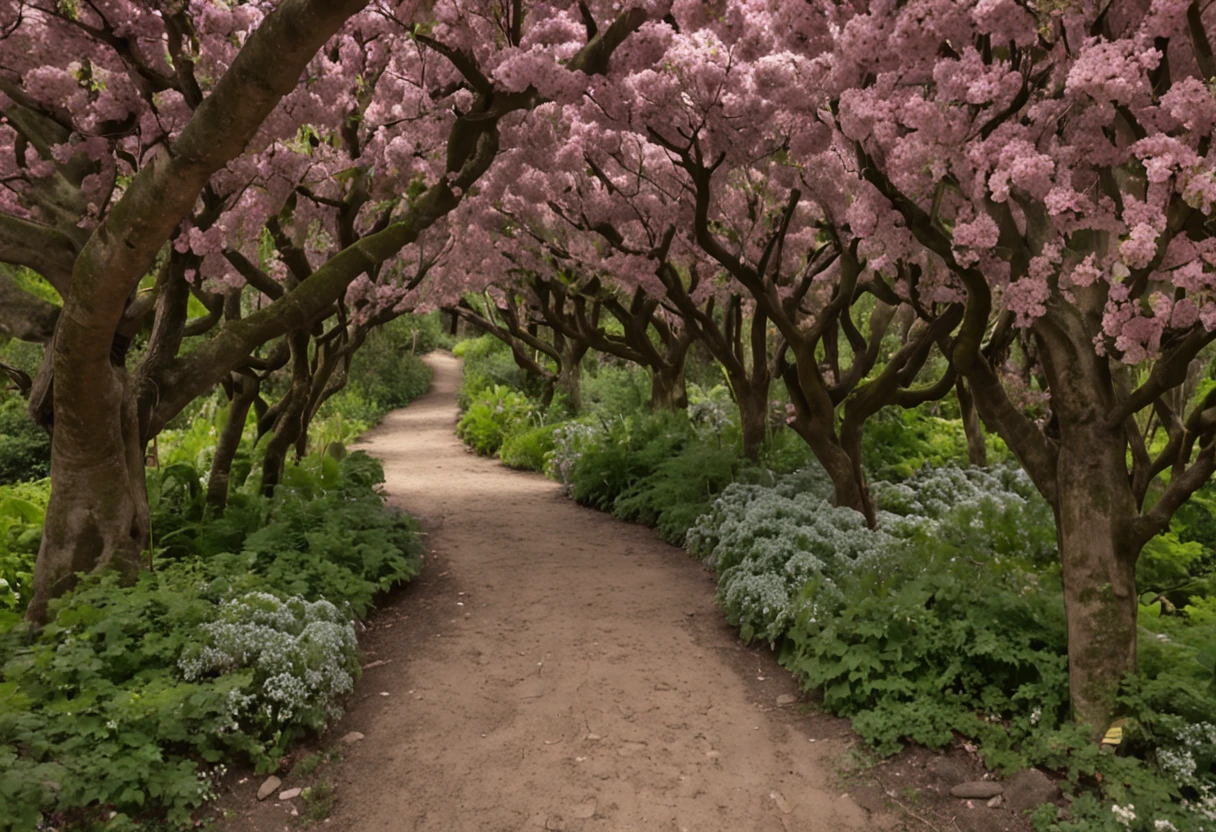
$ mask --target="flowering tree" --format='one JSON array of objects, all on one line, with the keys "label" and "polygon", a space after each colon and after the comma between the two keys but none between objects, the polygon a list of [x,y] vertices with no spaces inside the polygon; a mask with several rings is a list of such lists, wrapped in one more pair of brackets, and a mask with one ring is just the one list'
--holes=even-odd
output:
[{"label": "flowering tree", "polygon": [[[36,270],[65,298],[47,363],[30,400],[54,431],[52,473],[55,482],[28,617],[42,620],[48,600],[71,586],[74,573],[100,567],[136,570],[149,536],[142,464],[144,444],[175,412],[244,365],[261,345],[285,334],[304,332],[333,311],[351,283],[393,257],[458,205],[500,150],[500,121],[521,134],[523,115],[552,96],[578,97],[593,77],[605,73],[614,48],[662,7],[610,11],[579,4],[544,4],[449,3],[421,9],[413,2],[258,2],[228,7],[201,0],[172,6],[139,2],[72,4],[13,0],[0,7],[1,104],[0,165],[6,166],[0,217],[0,260]],[[359,170],[333,169],[323,145],[363,118],[378,128],[358,153]],[[268,290],[264,277],[280,278],[281,296],[242,315],[238,292],[195,286],[192,281],[246,281],[250,274]],[[261,242],[286,209],[291,216],[280,228],[307,260],[292,273],[280,244],[269,262],[261,262]],[[327,183],[368,177],[370,198],[339,196],[310,187],[318,171]],[[132,374],[125,369],[125,346],[149,325],[145,355]],[[229,251],[238,252],[264,272],[216,269]],[[208,297],[208,313],[199,323],[185,320],[190,293]],[[359,100],[368,68],[380,71],[379,102]],[[179,348],[194,323],[211,337],[185,356]],[[152,291],[137,291],[148,272],[156,273]],[[343,223],[356,232],[342,244]],[[594,26],[597,11],[610,25]]]},{"label": "flowering tree", "polygon": [[[1216,252],[1211,215],[1216,185],[1211,144],[1216,108],[1211,85],[1216,75],[1208,33],[1216,29],[1216,7],[1180,0],[1135,4],[1080,3],[1046,7],[1007,0],[876,5],[842,23],[832,73],[839,92],[828,117],[854,152],[858,171],[869,185],[853,207],[854,227],[874,251],[906,252],[910,238],[921,248],[920,262],[939,276],[939,290],[965,300],[966,314],[949,347],[953,367],[968,381],[982,419],[1003,437],[1056,512],[1068,615],[1071,694],[1076,717],[1101,731],[1113,712],[1117,685],[1136,662],[1136,561],[1143,544],[1167,527],[1174,512],[1216,469],[1216,396],[1189,403],[1171,395],[1216,335]],[[1027,333],[1050,404],[1050,419],[1041,425],[1024,416],[1001,369],[1018,330]],[[1168,433],[1168,443],[1150,448],[1140,427],[1150,411]]]},{"label": "flowering tree", "polygon": [[[662,59],[571,116],[565,135],[578,152],[579,171],[551,165],[545,189],[548,207],[575,228],[600,235],[614,255],[605,264],[617,282],[640,287],[663,302],[701,338],[730,374],[750,450],[762,440],[768,388],[774,374],[781,371],[794,403],[792,423],[833,478],[836,502],[875,519],[861,460],[861,436],[866,421],[885,405],[911,406],[949,394],[956,378],[950,368],[927,384],[916,384],[939,341],[957,325],[963,309],[955,297],[911,296],[882,273],[882,265],[910,271],[903,254],[861,250],[861,238],[851,229],[849,209],[860,186],[818,111],[829,103],[833,7],[814,4],[775,8],[765,3],[741,3],[725,16],[634,42],[662,53]],[[906,317],[918,303],[927,322],[898,331],[906,340],[888,356],[883,348],[901,306]],[[534,174],[517,178],[519,191],[536,201]],[[743,346],[743,309],[751,314],[748,349]]]}]

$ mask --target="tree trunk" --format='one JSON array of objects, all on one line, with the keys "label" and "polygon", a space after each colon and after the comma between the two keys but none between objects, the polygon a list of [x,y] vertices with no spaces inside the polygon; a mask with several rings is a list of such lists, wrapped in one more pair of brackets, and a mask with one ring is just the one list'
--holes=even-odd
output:
[{"label": "tree trunk", "polygon": [[228,419],[219,437],[208,480],[207,503],[219,513],[224,511],[228,497],[231,468],[244,433],[245,423],[250,409],[258,396],[259,386],[257,380],[248,376],[237,376],[233,398],[230,405]]},{"label": "tree trunk", "polygon": [[1099,733],[1105,731],[1116,712],[1116,694],[1125,675],[1136,670],[1138,598],[1135,581],[1135,563],[1140,550],[1129,545],[1129,522],[1137,513],[1127,477],[1123,443],[1117,433],[1096,428],[1062,425],[1058,470],[1059,496],[1056,511],[1058,540],[1062,565],[1069,648],[1069,679],[1074,718]]},{"label": "tree trunk", "polygon": [[268,444],[263,462],[261,489],[264,496],[271,497],[282,477],[288,452],[298,440],[305,425],[311,389],[311,375],[308,351],[311,336],[306,332],[292,333],[291,342],[293,374],[292,385],[286,396],[286,404],[277,418],[273,434]]},{"label": "tree trunk", "polygon": [[754,390],[750,384],[740,381],[734,385],[735,400],[739,411],[744,458],[757,462],[767,437],[767,384],[763,390]]},{"label": "tree trunk", "polygon": [[128,579],[139,571],[150,541],[150,522],[144,463],[144,445],[140,436],[137,399],[129,387],[127,371],[120,367],[108,367],[109,379],[95,381],[94,389],[102,394],[86,403],[56,400],[51,466],[52,490],[41,544],[35,567],[33,592],[25,618],[36,625],[47,621],[48,602],[74,587],[77,573],[114,569]]},{"label": "tree trunk", "polygon": [[833,437],[800,415],[796,415],[790,425],[807,443],[833,483],[833,502],[834,506],[850,508],[862,514],[871,528],[876,527],[876,514],[868,489],[863,470],[859,462],[854,460],[842,445]]},{"label": "tree trunk", "polygon": [[971,395],[965,381],[961,377],[956,384],[956,391],[960,408],[960,413],[968,448],[968,456],[970,464],[974,466],[987,467],[988,463],[987,457],[986,438]]},{"label": "tree trunk", "polygon": [[[814,378],[813,359],[802,357],[802,363],[785,368],[784,374],[787,390],[794,401],[794,417],[790,425],[807,443],[833,483],[833,502],[834,506],[850,508],[862,514],[870,528],[876,527],[876,512],[868,490],[861,461],[861,432],[863,423],[845,423],[846,435],[842,441],[835,433],[835,408],[822,385]],[[800,367],[809,367],[806,378],[802,377]]]},{"label": "tree trunk", "polygon": [[687,409],[687,395],[683,362],[675,366],[650,367],[652,387],[650,406],[651,410],[655,412],[665,411],[672,412]]},{"label": "tree trunk", "polygon": [[556,382],[556,390],[564,396],[570,415],[576,415],[582,410],[581,387],[581,362],[588,349],[585,343],[564,339],[565,343],[562,346],[560,367]]}]

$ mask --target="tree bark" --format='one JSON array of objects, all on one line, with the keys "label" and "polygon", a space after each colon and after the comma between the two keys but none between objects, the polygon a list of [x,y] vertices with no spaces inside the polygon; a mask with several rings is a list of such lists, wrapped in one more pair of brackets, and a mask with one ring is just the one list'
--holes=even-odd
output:
[{"label": "tree bark", "polygon": [[1141,547],[1131,543],[1129,522],[1137,513],[1128,484],[1123,441],[1112,431],[1104,431],[1091,426],[1062,426],[1062,439],[1058,465],[1059,498],[1056,510],[1058,540],[1062,565],[1069,648],[1069,678],[1074,719],[1091,727],[1096,735],[1106,730],[1116,711],[1116,695],[1124,676],[1136,670],[1138,598],[1135,581],[1135,564]]},{"label": "tree bark", "polygon": [[651,392],[650,409],[655,412],[673,412],[686,409],[688,403],[683,359],[677,363],[651,367]]},{"label": "tree bark", "polygon": [[[821,384],[809,376],[801,381],[799,366],[787,366],[784,373],[787,388],[794,402],[794,417],[790,425],[806,442],[833,483],[833,505],[849,508],[862,514],[871,528],[876,527],[876,514],[861,465],[860,448],[860,424],[855,431],[855,441],[842,443],[834,429],[835,408],[831,405]],[[807,390],[813,391],[819,390],[824,401],[813,408]],[[814,374],[818,370],[808,369],[805,373]]]},{"label": "tree bark", "polygon": [[47,619],[49,601],[71,590],[79,573],[115,568],[124,578],[131,578],[140,568],[150,540],[150,522],[145,476],[144,443],[140,436],[138,410],[125,369],[108,366],[105,378],[93,383],[101,398],[84,403],[56,401],[56,429],[52,436],[51,493],[42,540],[35,566],[33,591],[25,618],[39,624]]},{"label": "tree bark", "polygon": [[[560,365],[555,387],[563,396],[571,414],[576,415],[582,411],[581,384],[581,362],[588,349],[587,343],[562,337]],[[562,336],[556,334],[555,339]]]},{"label": "tree bark", "polygon": [[735,381],[734,391],[736,404],[739,412],[744,457],[753,461],[757,461],[764,446],[767,436],[768,391],[767,378],[762,390],[757,390],[744,380]]},{"label": "tree bark", "polygon": [[983,427],[978,416],[973,399],[965,381],[960,378],[955,386],[960,409],[960,414],[968,448],[968,456],[970,464],[974,466],[984,467],[988,466],[986,439]]},{"label": "tree bark", "polygon": [[218,441],[209,476],[206,499],[208,504],[218,512],[222,513],[226,507],[232,465],[244,433],[245,423],[250,409],[257,398],[260,386],[255,377],[240,375],[234,379],[234,393],[229,409],[228,419]]},{"label": "tree bark", "polygon": [[291,387],[286,395],[286,403],[276,421],[273,434],[267,446],[263,464],[261,490],[264,496],[271,497],[282,478],[288,452],[297,442],[303,430],[308,408],[311,383],[308,350],[311,338],[308,332],[298,332],[291,335],[291,345],[293,366]]}]

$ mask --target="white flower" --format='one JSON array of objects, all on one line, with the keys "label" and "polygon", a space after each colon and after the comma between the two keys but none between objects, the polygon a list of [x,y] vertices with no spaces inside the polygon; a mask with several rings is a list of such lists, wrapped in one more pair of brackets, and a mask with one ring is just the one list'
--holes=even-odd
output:
[{"label": "white flower", "polygon": [[1126,807],[1122,807],[1116,804],[1112,806],[1112,811],[1115,816],[1116,821],[1122,825],[1130,827],[1132,823],[1136,818],[1134,810],[1134,804],[1129,803]]}]

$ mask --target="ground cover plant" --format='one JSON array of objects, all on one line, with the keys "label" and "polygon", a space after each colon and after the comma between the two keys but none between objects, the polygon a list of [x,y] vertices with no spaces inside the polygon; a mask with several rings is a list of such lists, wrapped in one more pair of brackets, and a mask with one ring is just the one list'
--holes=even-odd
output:
[{"label": "ground cover plant", "polygon": [[[246,493],[220,518],[190,513],[202,509],[201,491],[180,468],[161,471],[153,500],[153,527],[165,529],[166,544],[152,553],[156,563],[132,586],[122,586],[113,574],[88,579],[56,606],[55,620],[37,633],[20,622],[20,595],[10,591],[0,619],[0,744],[3,753],[0,793],[4,807],[0,829],[34,830],[43,818],[78,829],[138,829],[160,821],[173,828],[192,824],[193,812],[211,796],[216,778],[234,761],[269,772],[296,739],[325,728],[360,673],[355,621],[366,613],[377,594],[417,574],[422,549],[413,520],[386,509],[376,488],[383,476],[378,462],[358,452],[339,461],[327,456],[296,470],[272,498]],[[23,557],[25,571],[33,565],[30,545],[6,558]],[[27,516],[26,534],[39,531],[38,517]]]}]

